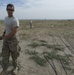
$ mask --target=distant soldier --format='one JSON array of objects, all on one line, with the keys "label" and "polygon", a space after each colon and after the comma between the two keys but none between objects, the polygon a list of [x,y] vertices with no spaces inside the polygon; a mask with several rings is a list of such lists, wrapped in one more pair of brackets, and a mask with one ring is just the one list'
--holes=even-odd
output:
[{"label": "distant soldier", "polygon": [[32,21],[29,20],[29,23],[31,29],[32,27]]},{"label": "distant soldier", "polygon": [[19,55],[20,48],[19,44],[19,40],[18,40],[16,35],[17,33],[17,28],[19,27],[19,23],[18,19],[13,16],[14,9],[14,5],[12,4],[8,4],[6,10],[8,14],[7,18],[6,16],[4,21],[5,29],[5,30],[3,34],[0,38],[1,41],[3,38],[3,42],[2,53],[2,67],[3,69],[1,73],[0,74],[1,75],[7,75],[7,71],[9,62],[9,58],[11,54],[13,65],[13,69],[11,70],[12,74],[16,75],[17,73],[17,68],[18,70],[17,63],[17,59]]}]

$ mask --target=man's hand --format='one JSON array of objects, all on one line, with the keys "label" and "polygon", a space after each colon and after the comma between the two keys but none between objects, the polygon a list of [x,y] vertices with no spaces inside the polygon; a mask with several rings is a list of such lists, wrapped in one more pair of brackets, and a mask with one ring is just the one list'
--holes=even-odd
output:
[{"label": "man's hand", "polygon": [[4,39],[2,38],[4,37],[0,36],[0,40]]}]

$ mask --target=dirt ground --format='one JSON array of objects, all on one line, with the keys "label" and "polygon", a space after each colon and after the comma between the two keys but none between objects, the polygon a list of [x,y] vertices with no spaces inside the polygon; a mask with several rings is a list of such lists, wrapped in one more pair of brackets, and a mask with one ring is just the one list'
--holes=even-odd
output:
[{"label": "dirt ground", "polygon": [[[20,69],[18,73],[18,75],[74,75],[74,24],[73,26],[74,22],[73,20],[69,20],[49,21],[45,20],[41,21],[43,20],[31,21],[33,22],[33,26],[31,29],[29,26],[29,21],[25,20],[21,20],[20,23],[20,28],[18,29],[19,35],[19,39],[20,43],[19,43],[21,47],[20,56],[18,59]],[[3,21],[0,21],[0,35],[2,35],[4,28],[4,26]],[[0,53],[0,72],[2,70],[1,65],[1,60],[2,58]],[[0,41],[0,50],[1,48],[0,52],[1,52],[2,48],[2,45],[3,41]],[[10,65],[11,67],[11,62]]]}]

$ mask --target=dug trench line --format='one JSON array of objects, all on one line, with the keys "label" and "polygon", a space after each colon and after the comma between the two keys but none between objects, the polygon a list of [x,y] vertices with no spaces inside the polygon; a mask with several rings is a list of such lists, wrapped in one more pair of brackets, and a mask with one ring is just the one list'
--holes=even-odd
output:
[{"label": "dug trench line", "polygon": [[43,52],[43,56],[47,62],[51,67],[55,74],[55,75],[59,75],[56,69],[56,67],[52,59],[49,60]]},{"label": "dug trench line", "polygon": [[[67,71],[66,70],[62,61],[60,59],[60,64],[61,64],[64,71],[66,75],[68,75]],[[52,37],[54,45],[56,45],[57,44],[54,37]],[[58,58],[59,58],[59,57],[58,56]]]},{"label": "dug trench line", "polygon": [[[68,49],[72,54],[72,49],[64,42],[60,36],[58,36],[60,39]],[[74,64],[73,61],[69,58],[71,57],[68,57],[64,50],[63,51],[66,56],[71,62],[74,66]],[[58,44],[58,43],[57,42],[57,44]]]},{"label": "dug trench line", "polygon": [[[49,64],[52,68],[55,73],[55,75],[59,75],[59,74],[56,67],[54,63],[56,63],[52,60],[54,59],[49,59],[43,54],[44,57]],[[64,70],[66,75],[68,75],[65,69],[63,63],[62,65],[62,61],[60,61],[61,64]],[[54,45],[54,40],[52,38],[53,43]],[[49,41],[49,40],[48,39],[48,41]]]},{"label": "dug trench line", "polygon": [[[57,74],[56,68],[53,61],[51,60],[51,62],[47,58],[45,55],[43,55],[46,61],[49,63],[49,65],[52,67],[53,71],[55,72],[55,75],[58,75],[58,73]],[[52,62],[52,63],[51,63]]]},{"label": "dug trench line", "polygon": [[[74,47],[70,41],[68,38],[68,40],[64,37],[63,37],[69,44],[73,49],[74,49]],[[73,51],[74,54],[74,50]]]},{"label": "dug trench line", "polygon": [[[66,41],[65,43],[65,37],[63,40],[63,38],[60,34],[59,37],[61,40],[69,50],[73,55],[74,53],[73,49],[74,49],[70,43]],[[67,43],[66,44],[66,42],[67,42]]]}]

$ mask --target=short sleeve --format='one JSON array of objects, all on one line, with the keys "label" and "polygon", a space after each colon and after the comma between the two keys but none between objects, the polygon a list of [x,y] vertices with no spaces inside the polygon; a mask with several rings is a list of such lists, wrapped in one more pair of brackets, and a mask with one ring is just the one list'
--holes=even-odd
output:
[{"label": "short sleeve", "polygon": [[19,27],[19,20],[18,19],[14,19],[13,22],[13,27]]}]

